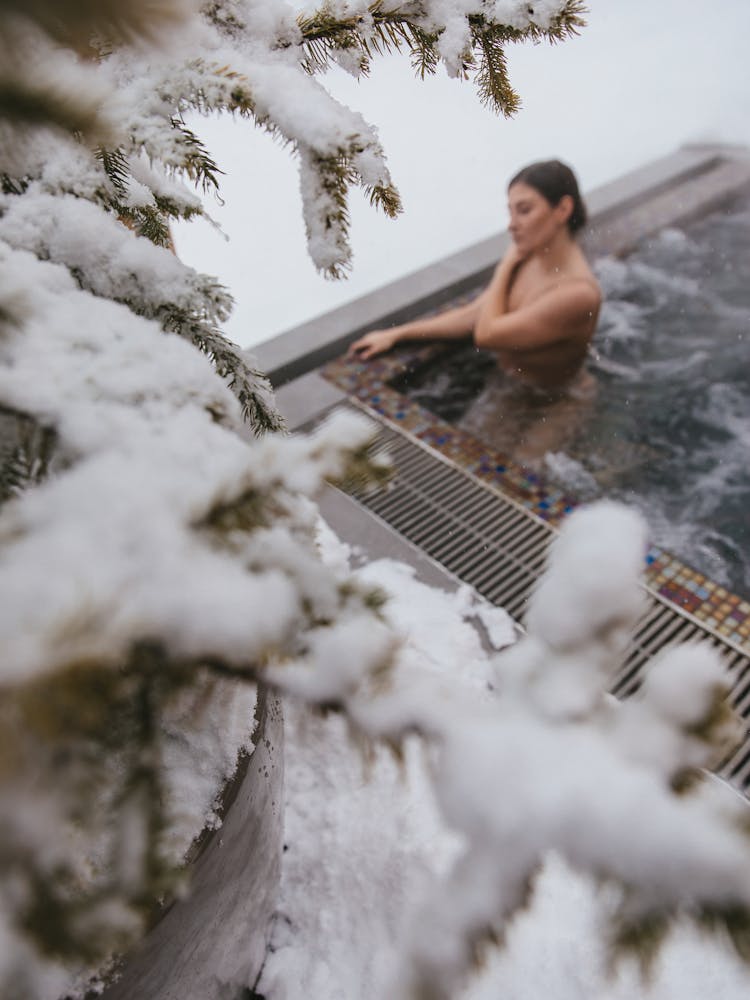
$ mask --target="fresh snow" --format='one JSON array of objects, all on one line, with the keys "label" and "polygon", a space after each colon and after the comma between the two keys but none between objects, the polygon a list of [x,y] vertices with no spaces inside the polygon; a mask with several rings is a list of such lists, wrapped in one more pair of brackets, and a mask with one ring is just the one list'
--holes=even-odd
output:
[{"label": "fresh snow", "polygon": [[[281,893],[269,956],[258,989],[270,1000],[353,1000],[376,1000],[398,996],[404,942],[425,917],[424,907],[461,853],[465,841],[448,826],[435,799],[431,756],[416,738],[408,739],[402,762],[383,748],[361,753],[341,717],[318,717],[291,701],[285,708],[285,838]],[[599,888],[587,877],[576,873],[553,851],[548,851],[536,883],[532,906],[517,916],[509,928],[506,947],[486,949],[481,967],[452,994],[456,1000],[497,1000],[498,995],[520,1000],[669,1000],[692,997],[702,1000],[746,1000],[750,986],[750,974],[722,943],[707,940],[685,925],[678,926],[655,964],[651,980],[644,983],[635,964],[624,960],[612,979],[600,933],[618,898],[614,889]],[[402,681],[412,672],[425,672],[459,702],[464,697],[492,702],[488,687],[496,660],[467,619],[466,591],[450,593],[422,584],[407,565],[378,559],[358,571],[389,593],[388,619],[404,640],[397,667]],[[319,535],[326,560],[340,565],[352,554],[324,524]],[[543,761],[552,795],[560,760]],[[613,791],[600,787],[603,804],[611,803]],[[647,811],[636,820],[650,825],[652,818]],[[489,775],[485,794],[493,794]]]},{"label": "fresh snow", "polygon": [[[166,203],[170,212],[191,217],[199,203],[185,179],[210,182],[182,115],[229,108],[254,116],[298,151],[308,246],[321,269],[345,266],[350,255],[344,215],[323,164],[340,156],[365,195],[391,183],[377,129],[302,70],[293,7],[264,0],[222,0],[223,25],[188,22],[160,47],[118,48],[100,63],[78,58],[14,13],[15,50],[9,77],[22,91],[42,81],[63,129],[4,129],[0,207],[0,399],[10,422],[56,440],[49,476],[4,504],[0,526],[0,681],[9,694],[4,750],[28,767],[3,769],[2,849],[24,864],[3,869],[0,906],[0,980],[25,997],[53,997],[69,990],[71,969],[47,960],[26,935],[25,907],[53,868],[84,889],[112,879],[107,901],[86,917],[105,938],[139,930],[133,899],[150,888],[144,786],[129,790],[126,754],[110,762],[82,819],[77,774],[53,767],[66,760],[68,731],[56,717],[47,741],[44,684],[73,685],[81,669],[114,688],[123,662],[144,643],[189,673],[191,684],[158,710],[168,837],[161,847],[169,861],[180,861],[197,830],[217,823],[214,795],[251,739],[255,689],[207,675],[206,661],[253,676],[258,664],[289,699],[291,754],[285,883],[266,979],[275,996],[394,996],[411,985],[459,994],[476,934],[518,912],[537,866],[555,851],[572,866],[634,888],[632,902],[611,891],[607,906],[637,920],[653,907],[749,903],[744,805],[714,786],[680,799],[665,791],[687,769],[704,767],[735,732],[733,719],[710,715],[725,681],[719,661],[706,649],[662,659],[641,697],[619,712],[601,693],[605,674],[638,613],[643,527],[622,509],[603,505],[568,523],[521,639],[503,611],[484,607],[465,587],[455,596],[427,589],[399,564],[375,563],[351,577],[345,552],[323,536],[328,564],[317,558],[315,495],[363,451],[371,430],[365,419],[342,415],[311,435],[246,441],[238,398],[190,342],[233,354],[218,331],[232,303],[219,284],[116,220]],[[424,0],[419,13],[426,31],[445,27],[439,50],[449,74],[460,71],[469,14],[497,15],[523,28],[532,14],[521,0]],[[605,574],[576,562],[583,548],[613,542]],[[242,386],[262,399],[269,387],[233,353]],[[120,170],[108,172],[88,144],[121,145]],[[271,282],[293,300],[299,291],[284,262]],[[290,699],[342,710],[342,719],[319,718]],[[545,24],[561,2],[538,0],[533,17]],[[395,596],[379,618],[373,586]],[[83,725],[76,757],[92,758]],[[364,2],[335,2],[336,9],[363,12]],[[179,15],[192,5],[172,2],[161,13]],[[649,815],[649,837],[639,840],[642,811]],[[100,16],[117,17],[117,5],[101,3]],[[344,909],[332,905],[337,886],[345,889]],[[136,23],[151,4],[130,7]]]}]

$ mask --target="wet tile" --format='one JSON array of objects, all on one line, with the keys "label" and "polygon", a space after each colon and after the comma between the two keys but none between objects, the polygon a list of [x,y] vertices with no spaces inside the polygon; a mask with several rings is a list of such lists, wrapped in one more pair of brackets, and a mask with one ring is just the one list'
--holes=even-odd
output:
[{"label": "wet tile", "polygon": [[[576,499],[547,484],[538,473],[515,464],[504,455],[493,451],[464,431],[445,422],[396,391],[389,384],[396,376],[417,369],[436,357],[445,347],[432,344],[391,353],[373,362],[363,363],[344,356],[327,363],[320,371],[321,375],[401,430],[406,430],[448,459],[514,500],[550,524],[557,525],[578,505]],[[645,557],[645,582],[661,596],[750,651],[750,603],[717,584],[656,545],[651,545]]]}]

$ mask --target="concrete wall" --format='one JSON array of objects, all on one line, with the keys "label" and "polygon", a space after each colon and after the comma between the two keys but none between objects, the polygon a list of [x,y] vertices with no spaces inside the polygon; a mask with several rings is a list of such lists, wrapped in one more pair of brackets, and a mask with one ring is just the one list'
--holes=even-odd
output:
[{"label": "concrete wall", "polygon": [[255,749],[241,764],[225,796],[225,820],[219,829],[206,834],[190,867],[190,893],[158,914],[153,928],[123,964],[121,978],[103,993],[104,1000],[238,1000],[247,986],[255,982],[264,961],[280,875],[283,817],[283,722],[280,702],[272,692],[259,688]]}]

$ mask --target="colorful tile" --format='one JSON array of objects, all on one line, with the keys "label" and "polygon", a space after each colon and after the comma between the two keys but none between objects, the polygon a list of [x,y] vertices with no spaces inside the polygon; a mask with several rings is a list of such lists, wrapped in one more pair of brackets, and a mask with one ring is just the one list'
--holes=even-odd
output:
[{"label": "colorful tile", "polygon": [[[492,487],[507,495],[550,524],[556,525],[577,506],[576,498],[543,481],[538,474],[515,463],[462,430],[447,423],[392,388],[390,383],[397,377],[424,366],[446,349],[443,345],[429,345],[393,352],[367,363],[345,356],[332,360],[319,373],[363,405],[400,429],[405,430]],[[649,549],[645,558],[645,581],[658,594],[746,650],[750,651],[750,602],[730,592],[654,544]]]}]

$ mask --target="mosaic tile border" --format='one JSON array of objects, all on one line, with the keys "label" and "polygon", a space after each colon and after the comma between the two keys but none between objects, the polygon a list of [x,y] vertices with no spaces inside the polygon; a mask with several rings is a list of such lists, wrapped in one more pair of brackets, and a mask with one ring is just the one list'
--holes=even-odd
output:
[{"label": "mosaic tile border", "polygon": [[[398,376],[421,367],[448,349],[443,345],[398,349],[366,362],[345,355],[329,362],[320,369],[321,375],[363,406],[393,425],[406,431],[482,481],[506,495],[542,519],[556,526],[578,504],[577,498],[544,481],[537,473],[509,460],[466,432],[444,422],[388,385]],[[746,651],[750,651],[750,601],[730,592],[653,543],[646,554],[645,579],[648,586],[661,597],[694,617],[717,634]]]}]

